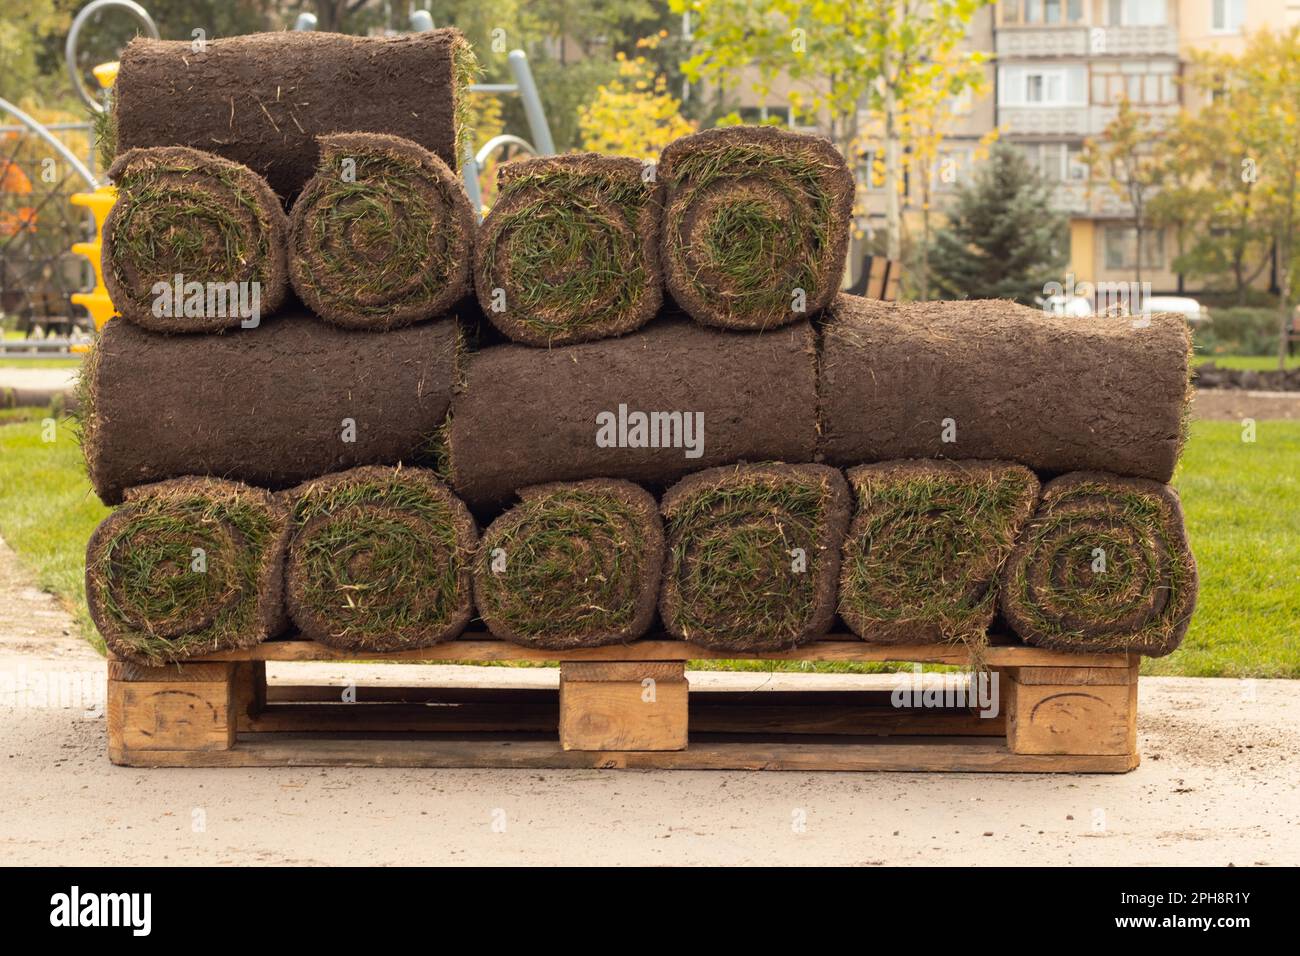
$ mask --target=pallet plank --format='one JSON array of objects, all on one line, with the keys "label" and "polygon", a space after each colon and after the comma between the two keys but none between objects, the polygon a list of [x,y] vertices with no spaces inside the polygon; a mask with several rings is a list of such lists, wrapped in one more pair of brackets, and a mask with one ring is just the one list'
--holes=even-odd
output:
[{"label": "pallet plank", "polygon": [[[305,640],[276,640],[241,650],[206,654],[204,661],[333,661],[433,663],[522,661],[573,662],[685,661],[731,659],[830,662],[908,662],[968,665],[970,655],[961,645],[876,645],[838,635],[783,652],[725,652],[679,640],[646,639],[623,645],[569,649],[562,651],[526,647],[499,640],[468,637],[427,648],[380,653],[339,650]],[[1017,645],[992,645],[984,652],[989,667],[1039,666],[1128,668],[1129,656],[1122,653],[1078,654]]]},{"label": "pallet plank", "polygon": [[563,750],[556,740],[505,740],[341,739],[325,738],[277,739],[280,735],[257,735],[229,751],[163,752],[111,752],[114,762],[153,767],[280,767],[293,766],[542,769],[737,770],[1122,773],[1137,767],[1137,755],[1046,756],[1009,753],[1002,745],[982,742],[930,743],[894,742],[813,744],[794,742],[720,743],[697,741],[687,750],[654,752],[610,752]]}]

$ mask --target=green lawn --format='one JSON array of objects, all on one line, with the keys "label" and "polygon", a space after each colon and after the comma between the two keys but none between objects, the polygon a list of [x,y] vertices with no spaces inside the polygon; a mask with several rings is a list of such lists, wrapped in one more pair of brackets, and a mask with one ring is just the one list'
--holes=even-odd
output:
[{"label": "green lawn", "polygon": [[21,359],[9,357],[0,357],[0,368],[75,368],[80,366],[82,359],[78,357]]},{"label": "green lawn", "polygon": [[[1253,356],[1231,355],[1216,356],[1208,355],[1195,355],[1193,359],[1193,364],[1199,366],[1212,361],[1222,368],[1243,370],[1270,371],[1278,368],[1277,356]],[[1288,357],[1287,368],[1295,368],[1300,367],[1300,355]]]},{"label": "green lawn", "polygon": [[102,645],[85,608],[83,569],[85,548],[91,531],[108,512],[89,487],[71,419],[59,418],[54,425],[52,444],[44,441],[45,422],[33,416],[49,414],[45,410],[14,409],[32,420],[0,425],[0,535],[17,552],[41,587],[56,594],[75,612],[83,634],[102,650]]},{"label": "green lawn", "polygon": [[[1242,443],[1240,426],[1231,422],[1193,422],[1191,440],[1174,481],[1183,498],[1192,545],[1200,567],[1201,586],[1198,606],[1185,644],[1169,658],[1145,661],[1143,673],[1202,676],[1300,677],[1300,447],[1300,422],[1260,421],[1255,443]],[[77,615],[85,635],[99,645],[84,608],[83,557],[87,538],[107,511],[89,490],[71,423],[63,418],[56,426],[53,444],[42,441],[42,410],[15,410],[0,419],[0,534],[17,551],[41,586],[61,596]],[[880,671],[880,665],[793,665],[786,669]],[[709,666],[768,671],[772,665],[761,662],[710,662]]]}]

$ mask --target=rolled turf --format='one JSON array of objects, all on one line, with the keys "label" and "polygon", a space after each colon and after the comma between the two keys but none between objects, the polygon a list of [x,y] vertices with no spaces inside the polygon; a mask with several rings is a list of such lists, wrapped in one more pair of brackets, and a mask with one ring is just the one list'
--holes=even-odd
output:
[{"label": "rolled turf", "polygon": [[79,398],[82,446],[93,486],[105,503],[116,504],[127,487],[188,474],[214,474],[277,490],[358,465],[415,462],[433,451],[432,445],[446,417],[455,380],[459,331],[455,321],[434,321],[383,334],[338,329],[300,312],[246,331],[198,337],[157,335],[120,321],[109,321],[83,367]]},{"label": "rolled turf", "polygon": [[645,167],[638,159],[589,154],[533,159],[505,164],[498,173],[499,195],[481,230],[476,249],[475,284],[482,311],[511,340],[537,346],[561,345],[627,333],[645,324],[657,313],[663,298],[658,243],[662,196],[657,182],[644,180]]},{"label": "rolled turf", "polygon": [[286,493],[293,527],[286,572],[286,595],[290,618],[304,636],[333,647],[361,651],[386,651],[425,647],[458,637],[472,616],[471,566],[477,541],[476,525],[464,505],[431,472],[417,468],[362,467],[308,482]]},{"label": "rolled turf", "polygon": [[[103,228],[102,273],[117,313],[146,328],[162,332],[204,332],[236,327],[272,313],[282,305],[287,287],[286,250],[287,220],[276,196],[262,178],[245,166],[199,150],[179,147],[130,150],[119,157],[107,173],[119,192]],[[257,287],[257,315],[239,306],[252,304],[253,282]]]},{"label": "rolled turf", "polygon": [[657,174],[667,189],[661,243],[666,285],[674,300],[699,322],[732,329],[765,329],[820,313],[837,292],[843,273],[855,187],[852,175],[837,149],[825,139],[767,127],[730,127],[710,130],[680,138],[664,149]]},{"label": "rolled turf", "polygon": [[286,202],[296,197],[319,164],[318,136],[343,132],[380,132],[414,141],[454,169],[461,162],[471,121],[465,92],[477,69],[470,46],[456,29],[443,29],[390,37],[365,37],[323,32],[264,33],[209,40],[199,52],[190,41],[131,40],[121,55],[108,134],[119,153],[137,147],[182,145],[209,150],[255,169]]},{"label": "rolled turf", "polygon": [[1023,466],[999,461],[910,461],[864,465],[846,473],[857,508],[844,543],[840,574],[839,613],[852,631],[871,643],[917,644],[959,640],[975,648],[983,645],[997,608],[997,577],[1020,532],[1034,511],[1040,489],[1037,477]]},{"label": "rolled turf", "polygon": [[1183,442],[1187,406],[1190,339],[1185,319],[1175,314],[1153,314],[1146,319],[1061,316],[1003,301],[887,303],[840,295],[823,329],[820,371],[821,452],[828,463],[842,465],[910,458],[995,459],[1016,461],[1043,473],[1093,469],[1163,481],[1170,479]]},{"label": "rolled turf", "polygon": [[110,650],[120,658],[151,665],[196,658],[215,651],[251,646],[279,633],[284,624],[283,567],[288,530],[286,512],[270,493],[233,482],[209,478],[184,478],[133,489],[124,505],[108,516],[90,537],[86,560],[86,588],[89,613]]},{"label": "rolled turf", "polygon": [[470,276],[476,218],[463,187],[455,172],[436,156],[411,141],[375,133],[342,133],[321,137],[321,165],[293,206],[289,227],[289,269],[293,287],[306,306],[321,317],[342,327],[381,330],[396,328],[442,314],[471,291]]},{"label": "rolled turf", "polygon": [[483,535],[474,573],[475,596],[480,615],[494,636],[520,644],[559,649],[629,642],[643,636],[653,622],[663,561],[664,535],[655,498],[633,483],[617,480],[595,479],[580,482],[540,485],[522,490],[519,503],[496,519]]},{"label": "rolled turf", "polygon": [[842,473],[826,466],[773,463],[716,468],[690,475],[672,487],[662,499],[668,547],[659,611],[667,630],[674,636],[714,648],[741,652],[786,649],[808,642],[825,633],[834,617],[841,548],[849,522],[850,498]]},{"label": "rolled turf", "polygon": [[815,343],[811,325],[802,323],[762,335],[741,336],[703,328],[688,321],[662,321],[624,337],[543,350],[512,344],[487,348],[467,359],[465,385],[454,397],[449,446],[452,487],[473,507],[501,505],[526,486],[604,476],[660,487],[698,469],[745,460],[811,460],[816,436]]},{"label": "rolled turf", "polygon": [[1004,617],[1016,633],[1028,643],[1052,649],[1087,652],[1127,652],[1163,657],[1177,648],[1187,630],[1195,604],[1198,580],[1196,565],[1188,545],[1179,498],[1172,488],[1155,482],[1092,472],[1063,475],[1047,483],[1039,506],[1002,572],[1001,603]]}]

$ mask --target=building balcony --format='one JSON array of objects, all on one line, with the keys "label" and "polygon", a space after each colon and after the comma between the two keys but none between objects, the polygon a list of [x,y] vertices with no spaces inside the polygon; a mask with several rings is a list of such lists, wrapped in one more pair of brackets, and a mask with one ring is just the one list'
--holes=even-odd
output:
[{"label": "building balcony", "polygon": [[[1015,107],[999,106],[997,113],[997,125],[1009,138],[1024,137],[1075,140],[1100,135],[1118,113],[1118,107],[1111,105],[1092,105],[1088,106],[1036,107]],[[1177,117],[1180,107],[1176,104],[1156,106],[1137,106],[1138,110],[1150,117],[1157,128]]]},{"label": "building balcony", "polygon": [[999,59],[1082,57],[1088,56],[1089,27],[998,27],[995,36],[995,50]]},{"label": "building balcony", "polygon": [[997,117],[998,126],[1009,136],[1047,137],[1066,139],[1077,139],[1089,136],[1090,108],[1086,106],[1071,106],[1067,107],[999,107]]},{"label": "building balcony", "polygon": [[1124,26],[1110,27],[1081,25],[1044,27],[999,27],[996,32],[995,50],[1000,60],[1117,57],[1178,56],[1178,29],[1173,25],[1151,26]]}]

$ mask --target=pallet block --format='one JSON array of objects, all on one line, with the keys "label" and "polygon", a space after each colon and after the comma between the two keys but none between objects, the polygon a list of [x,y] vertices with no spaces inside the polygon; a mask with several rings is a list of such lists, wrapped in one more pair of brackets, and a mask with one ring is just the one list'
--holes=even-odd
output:
[{"label": "pallet block", "polygon": [[[1005,643],[987,647],[985,658],[999,681],[1000,712],[989,718],[969,706],[901,705],[895,694],[877,689],[756,692],[692,690],[685,674],[686,661],[725,656],[686,642],[656,638],[621,646],[547,652],[472,635],[464,639],[424,650],[365,654],[365,660],[403,664],[521,660],[560,663],[560,690],[490,687],[360,686],[354,696],[322,685],[266,684],[266,661],[349,660],[347,653],[298,639],[275,641],[178,665],[151,668],[110,659],[108,705],[109,757],[117,764],[144,767],[255,766],[365,766],[551,768],[857,770],[984,772],[1124,772],[1139,765],[1136,742],[1137,658],[1122,654],[1070,654]],[[873,645],[842,634],[791,651],[757,655],[758,659],[966,663],[965,648],[949,645]]]},{"label": "pallet block", "polygon": [[688,686],[682,662],[563,662],[561,666],[559,697],[559,732],[561,747],[565,750],[592,751],[670,751],[686,749],[688,741]]}]

